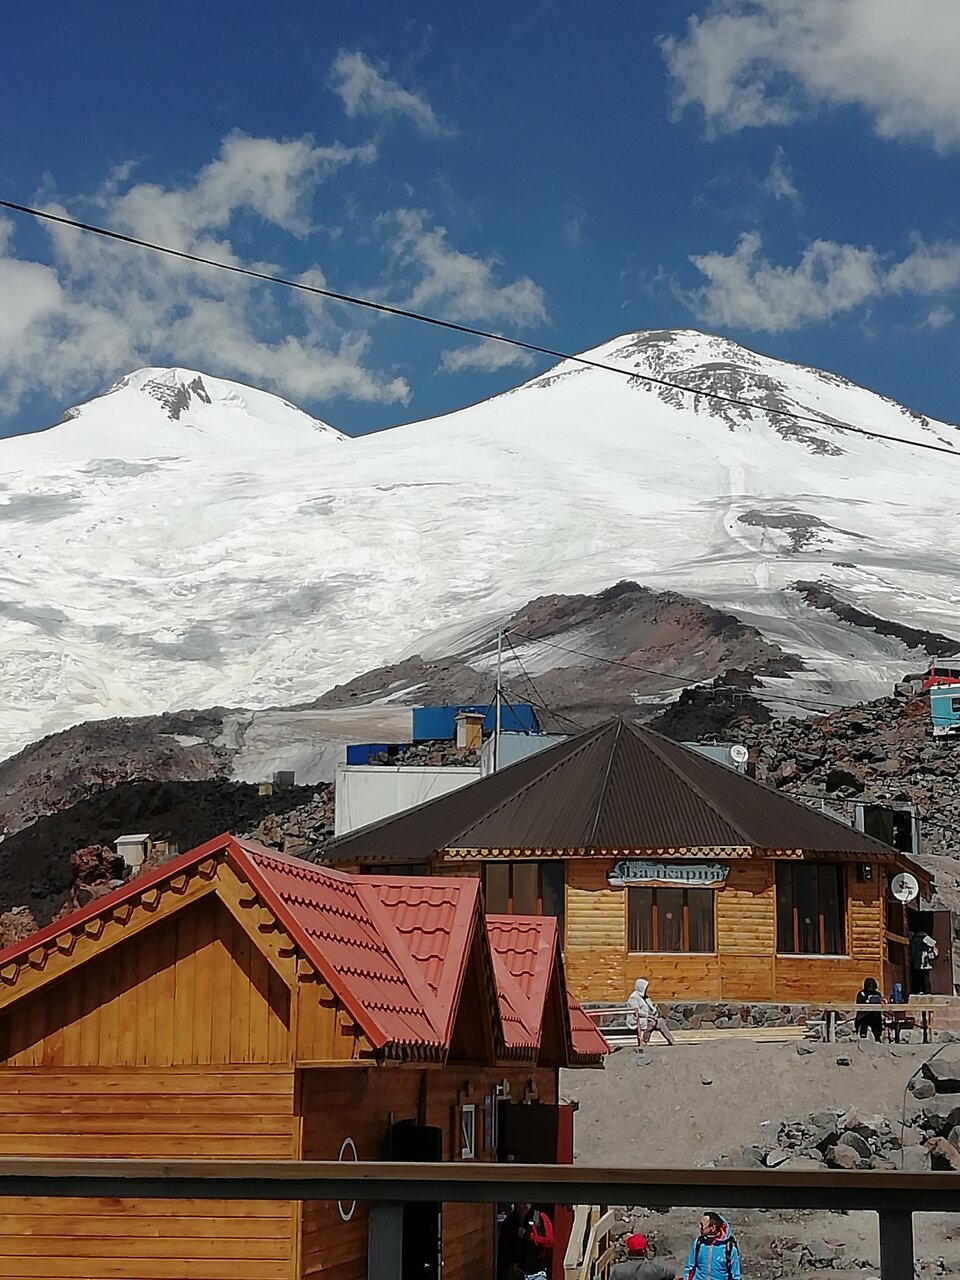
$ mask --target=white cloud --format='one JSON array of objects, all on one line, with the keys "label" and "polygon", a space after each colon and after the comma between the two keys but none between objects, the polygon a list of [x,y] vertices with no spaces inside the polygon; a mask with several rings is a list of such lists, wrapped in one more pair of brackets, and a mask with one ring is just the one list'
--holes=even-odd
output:
[{"label": "white cloud", "polygon": [[[376,402],[407,401],[410,392],[406,382],[368,367],[369,341],[365,334],[341,330],[318,299],[299,309],[295,334],[290,332],[289,313],[281,313],[276,294],[244,278],[45,223],[51,247],[47,262],[16,258],[10,223],[0,221],[0,411],[10,416],[28,393],[41,391],[61,399],[87,393],[138,364],[171,363],[197,365],[226,376],[234,373],[302,399],[342,396]],[[298,236],[308,231],[310,204],[319,185],[341,166],[372,159],[370,147],[317,146],[310,137],[285,141],[234,134],[225,139],[218,157],[181,187],[131,182],[129,173],[119,169],[85,205],[97,209],[97,219],[137,236],[229,264],[241,264],[227,234],[249,215]],[[311,284],[323,280],[320,269],[305,274]],[[66,212],[61,204],[48,199],[45,208]],[[273,263],[246,264],[276,271]]]},{"label": "white cloud", "polygon": [[876,296],[881,290],[882,276],[877,254],[872,250],[817,240],[806,249],[798,265],[791,267],[774,266],[762,253],[761,237],[756,233],[744,233],[732,254],[711,253],[691,258],[708,282],[694,294],[696,308],[710,323],[767,331],[789,330],[845,312]]},{"label": "white cloud", "polygon": [[891,270],[889,279],[890,287],[897,291],[924,294],[935,294],[960,286],[960,243],[947,241],[928,245],[918,238],[912,252]]},{"label": "white cloud", "polygon": [[[742,234],[732,254],[715,252],[692,257],[692,261],[707,281],[686,298],[690,304],[707,322],[721,326],[733,326],[768,332],[792,330],[846,313],[873,300],[907,293],[926,298],[960,287],[960,242],[940,242],[930,245],[917,238],[909,255],[894,263],[873,248],[817,239],[805,249],[797,265],[775,265],[763,254],[760,234],[754,232]],[[930,328],[942,327],[953,317],[946,306],[932,310],[926,323]]]},{"label": "white cloud", "polygon": [[715,0],[705,17],[691,16],[683,38],[667,37],[660,43],[675,84],[675,100],[678,111],[692,104],[702,108],[710,132],[735,132],[743,128],[789,124],[817,106],[856,106],[868,113],[879,136],[890,138],[923,138],[943,151],[960,144],[960,4],[953,0],[743,0]]},{"label": "white cloud", "polygon": [[799,204],[800,200],[799,192],[793,180],[792,169],[784,148],[777,146],[769,171],[761,184],[764,191],[776,200],[785,199],[795,204]]},{"label": "white cloud", "polygon": [[940,304],[931,309],[922,323],[922,327],[935,331],[947,327],[955,321],[955,313],[950,307]]},{"label": "white cloud", "polygon": [[440,368],[443,372],[454,373],[466,371],[485,372],[495,372],[505,368],[516,366],[526,368],[533,364],[533,354],[523,349],[490,340],[482,340],[475,344],[446,351],[442,356]]},{"label": "white cloud", "polygon": [[359,116],[380,117],[399,115],[410,119],[423,135],[436,137],[446,132],[430,103],[421,95],[403,88],[399,83],[373,64],[363,53],[342,50],[333,62],[331,70],[331,86],[342,102],[346,113],[351,118]]},{"label": "white cloud", "polygon": [[404,306],[418,311],[439,310],[442,318],[474,325],[505,321],[515,326],[526,326],[547,320],[546,300],[543,289],[526,275],[508,284],[499,283],[497,277],[498,262],[462,252],[450,245],[446,228],[432,225],[424,210],[396,210],[389,219],[396,229],[389,245],[396,273],[412,281]]}]

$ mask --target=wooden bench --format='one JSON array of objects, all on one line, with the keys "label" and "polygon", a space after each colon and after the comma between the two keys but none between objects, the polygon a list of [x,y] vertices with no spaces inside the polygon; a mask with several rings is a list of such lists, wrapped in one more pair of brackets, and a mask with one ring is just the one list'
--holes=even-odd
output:
[{"label": "wooden bench", "polygon": [[827,1042],[835,1042],[837,1025],[842,1014],[882,1014],[886,1031],[892,1031],[895,1043],[900,1043],[901,1031],[915,1027],[918,1014],[924,1045],[931,1043],[933,1030],[933,1015],[938,1006],[925,1004],[920,1001],[912,1001],[906,1004],[881,1003],[867,1004],[832,1002],[822,1004],[824,1037]]}]

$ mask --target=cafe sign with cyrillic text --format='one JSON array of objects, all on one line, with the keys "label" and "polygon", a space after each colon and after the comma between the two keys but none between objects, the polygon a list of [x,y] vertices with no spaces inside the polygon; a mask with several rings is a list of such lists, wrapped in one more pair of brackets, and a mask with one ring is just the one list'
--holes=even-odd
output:
[{"label": "cafe sign with cyrillic text", "polygon": [[688,862],[661,860],[623,859],[617,861],[608,873],[608,882],[611,887],[623,887],[633,885],[669,885],[680,887],[712,888],[722,886],[728,875],[729,866],[718,862]]}]

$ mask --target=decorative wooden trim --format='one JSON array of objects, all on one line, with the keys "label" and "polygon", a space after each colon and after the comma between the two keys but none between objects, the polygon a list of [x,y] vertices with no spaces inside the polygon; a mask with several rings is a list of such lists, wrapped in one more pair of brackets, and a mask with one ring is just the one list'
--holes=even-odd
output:
[{"label": "decorative wooden trim", "polygon": [[[736,859],[755,858],[762,855],[750,847],[684,847],[550,848],[530,847],[478,849],[472,848],[448,848],[437,855],[442,863],[482,862],[496,860],[564,860],[583,859],[604,860],[637,857]],[[800,856],[801,851],[778,851],[778,856]]]},{"label": "decorative wooden trim", "polygon": [[152,886],[137,899],[131,898],[106,911],[103,915],[89,918],[44,941],[25,955],[9,962],[0,972],[0,1008],[44,987],[78,965],[102,955],[116,945],[136,936],[143,930],[178,910],[187,902],[194,902],[216,891],[218,882],[191,874],[180,894],[165,893],[166,885]]}]

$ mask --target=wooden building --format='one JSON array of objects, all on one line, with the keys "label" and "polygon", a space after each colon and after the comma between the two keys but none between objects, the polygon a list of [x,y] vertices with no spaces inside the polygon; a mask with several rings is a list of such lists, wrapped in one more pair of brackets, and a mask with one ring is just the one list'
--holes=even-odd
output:
[{"label": "wooden building", "polygon": [[[351,877],[224,836],[174,860],[0,953],[0,1154],[32,1156],[492,1160],[511,1152],[519,1159],[572,1160],[572,1112],[558,1104],[558,1076],[561,1065],[599,1065],[607,1046],[566,992],[555,923],[550,919],[484,918],[477,880]],[[367,1212],[363,1204],[77,1200],[43,1197],[6,1200],[0,1224],[0,1274],[13,1280],[367,1280]],[[405,1276],[493,1279],[494,1206],[412,1206],[402,1229]]]},{"label": "wooden building", "polygon": [[833,818],[654,733],[619,719],[538,753],[450,795],[335,840],[326,852],[330,861],[366,872],[384,867],[481,878],[489,910],[552,913],[560,923],[568,983],[580,1000],[622,1002],[640,976],[648,978],[657,998],[792,1003],[853,998],[865,976],[874,974],[888,992],[894,980],[906,981],[906,915],[888,891],[892,874],[909,869],[929,895],[930,875],[904,855]]}]

